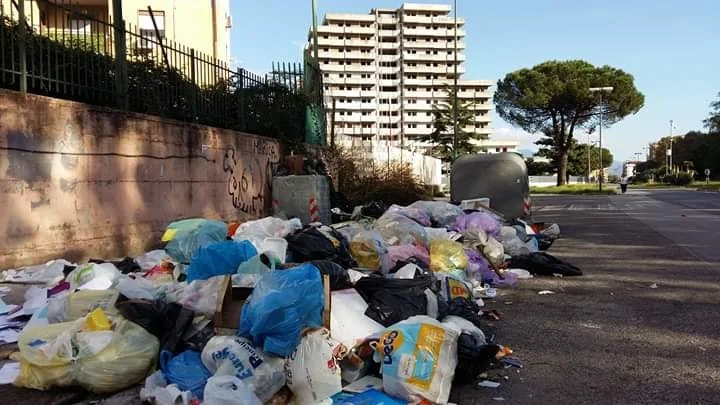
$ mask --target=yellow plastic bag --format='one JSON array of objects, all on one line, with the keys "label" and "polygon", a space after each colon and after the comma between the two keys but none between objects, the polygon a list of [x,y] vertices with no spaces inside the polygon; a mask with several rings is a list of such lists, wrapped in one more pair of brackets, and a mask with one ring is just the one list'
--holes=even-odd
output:
[{"label": "yellow plastic bag", "polygon": [[364,231],[357,234],[350,243],[350,252],[352,256],[361,268],[375,270],[379,270],[383,265],[383,260],[387,253],[387,248],[381,235],[378,232]]},{"label": "yellow plastic bag", "polygon": [[14,382],[16,386],[41,390],[47,390],[51,388],[77,385],[97,393],[109,393],[116,392],[143,381],[147,374],[154,368],[159,350],[159,340],[138,325],[119,317],[114,319],[112,331],[112,338],[105,348],[95,355],[89,354],[94,351],[81,347],[74,349],[72,344],[80,341],[75,337],[81,330],[87,318],[82,318],[76,321],[41,326],[29,327],[20,335],[18,343],[20,352],[13,356],[21,365],[21,373]]},{"label": "yellow plastic bag", "polygon": [[433,240],[430,244],[430,270],[434,272],[452,272],[456,270],[465,270],[468,265],[468,258],[465,252],[464,247],[461,243],[449,240]]}]

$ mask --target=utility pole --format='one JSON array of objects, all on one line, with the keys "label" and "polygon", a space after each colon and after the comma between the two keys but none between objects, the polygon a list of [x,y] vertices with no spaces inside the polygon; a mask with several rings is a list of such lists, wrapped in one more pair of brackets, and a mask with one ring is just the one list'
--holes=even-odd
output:
[{"label": "utility pole", "polygon": [[587,180],[588,184],[590,181],[591,171],[591,167],[590,146],[590,134],[588,134],[588,141],[586,146],[587,164]]},{"label": "utility pole", "polygon": [[453,161],[457,158],[458,152],[457,153],[458,141],[458,70],[458,37],[457,0],[454,0],[454,68],[453,109],[454,132],[453,133]]},{"label": "utility pole", "polygon": [[673,146],[672,148],[673,140],[673,121],[672,118],[669,122],[670,129],[669,132],[670,137],[669,144],[668,161],[669,161],[668,165],[671,169],[672,168],[673,162]]},{"label": "utility pole", "polygon": [[603,119],[603,92],[612,92],[614,88],[609,86],[605,87],[594,87],[589,89],[590,92],[596,92],[600,93],[600,102],[599,125],[599,153],[600,157],[599,164],[599,191],[602,192],[602,188],[604,173],[604,169],[602,159],[602,141]]}]

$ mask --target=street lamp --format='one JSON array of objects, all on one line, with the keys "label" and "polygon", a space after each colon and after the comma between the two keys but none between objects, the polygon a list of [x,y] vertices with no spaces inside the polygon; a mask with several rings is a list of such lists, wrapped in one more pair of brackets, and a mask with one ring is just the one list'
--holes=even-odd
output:
[{"label": "street lamp", "polygon": [[599,147],[600,151],[599,178],[599,191],[602,192],[602,186],[603,182],[604,170],[602,162],[602,137],[603,115],[603,100],[602,95],[606,92],[611,92],[615,89],[609,85],[605,87],[595,87],[589,88],[589,91],[594,93],[596,92],[600,93],[600,98],[599,129]]}]

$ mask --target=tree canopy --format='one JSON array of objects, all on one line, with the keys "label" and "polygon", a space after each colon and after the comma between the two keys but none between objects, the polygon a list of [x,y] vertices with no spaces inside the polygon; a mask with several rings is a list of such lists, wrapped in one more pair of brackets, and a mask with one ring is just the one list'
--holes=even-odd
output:
[{"label": "tree canopy", "polygon": [[720,91],[718,94],[718,99],[710,104],[711,110],[710,114],[703,122],[704,125],[710,133],[716,132],[720,132]]},{"label": "tree canopy", "polygon": [[[635,88],[633,76],[619,69],[608,66],[597,67],[582,60],[549,61],[530,68],[521,69],[507,74],[504,79],[498,81],[494,102],[499,116],[511,123],[531,133],[540,132],[547,138],[538,143],[550,148],[554,152],[553,160],[559,173],[558,184],[565,184],[568,166],[569,155],[573,145],[575,131],[579,129],[591,132],[597,129],[599,124],[598,113],[602,107],[603,117],[603,127],[608,127],[629,115],[637,113],[644,105],[644,96]],[[589,90],[592,87],[613,87],[612,91],[602,94],[602,104],[600,95]]]},{"label": "tree canopy", "polygon": [[[600,155],[599,148],[594,145],[581,144],[573,140],[568,156],[567,175],[576,176],[587,176],[589,162],[590,164],[590,170],[594,171],[598,170],[600,162]],[[556,170],[557,166],[557,156],[553,149],[549,148],[541,148],[538,152],[538,156],[546,157],[551,160],[551,164]],[[611,166],[614,160],[614,157],[609,149],[602,147],[602,167],[607,168]],[[588,163],[588,153],[589,152],[590,158]]]},{"label": "tree canopy", "polygon": [[[429,142],[433,145],[431,151],[432,155],[446,162],[453,162],[455,144],[453,135],[455,124],[455,106],[453,101],[455,96],[455,90],[451,87],[447,89],[447,99],[433,108],[433,131],[430,135],[421,139]],[[458,126],[457,143],[457,156],[474,153],[478,152],[478,146],[471,141],[475,140],[487,139],[486,135],[476,133],[466,129],[475,127],[475,115],[472,103],[458,100],[457,107],[457,122]]]}]

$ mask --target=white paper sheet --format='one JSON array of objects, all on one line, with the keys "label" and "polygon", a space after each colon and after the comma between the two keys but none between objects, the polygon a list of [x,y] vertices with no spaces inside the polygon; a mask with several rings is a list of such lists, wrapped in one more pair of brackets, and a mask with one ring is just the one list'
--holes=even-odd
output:
[{"label": "white paper sheet", "polygon": [[0,367],[0,385],[12,384],[20,373],[20,364],[17,362],[7,362]]}]

